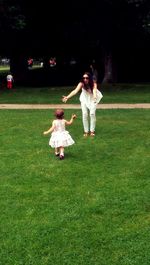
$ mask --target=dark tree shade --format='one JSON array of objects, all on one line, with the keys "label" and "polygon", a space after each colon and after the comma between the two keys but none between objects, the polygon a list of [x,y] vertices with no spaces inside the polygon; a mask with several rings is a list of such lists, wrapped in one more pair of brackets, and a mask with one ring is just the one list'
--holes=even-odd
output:
[{"label": "dark tree shade", "polygon": [[0,44],[1,53],[12,57],[21,55],[25,57],[29,55],[43,57],[49,56],[50,53],[59,57],[70,56],[80,57],[83,61],[89,55],[89,59],[95,57],[106,62],[106,56],[110,55],[116,66],[121,64],[121,69],[127,68],[127,64],[135,66],[138,60],[142,65],[145,57],[145,64],[149,57],[150,29],[150,1],[146,0],[94,0],[90,2],[84,0],[80,1],[55,1],[53,2],[45,0],[41,1],[25,0],[0,0],[0,32],[2,40]]}]

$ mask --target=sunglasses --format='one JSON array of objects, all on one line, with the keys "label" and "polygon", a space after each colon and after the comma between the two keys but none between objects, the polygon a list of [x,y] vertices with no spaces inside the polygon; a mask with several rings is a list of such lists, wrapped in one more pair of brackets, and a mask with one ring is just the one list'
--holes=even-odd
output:
[{"label": "sunglasses", "polygon": [[84,77],[83,75],[83,79],[89,80],[88,79],[90,78],[88,77]]}]

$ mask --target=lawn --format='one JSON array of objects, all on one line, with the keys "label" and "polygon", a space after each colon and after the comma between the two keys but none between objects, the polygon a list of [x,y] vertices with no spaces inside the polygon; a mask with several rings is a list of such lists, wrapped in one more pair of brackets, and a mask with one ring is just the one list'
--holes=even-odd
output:
[{"label": "lawn", "polygon": [[[0,265],[134,265],[149,265],[150,261],[149,246],[150,231],[149,227],[150,217],[149,207],[150,203],[150,187],[149,183],[150,161],[149,147],[150,143],[149,124],[150,110],[136,109],[134,110],[97,110],[97,124],[96,137],[84,139],[82,133],[81,110],[76,110],[77,118],[72,126],[67,128],[75,141],[74,145],[65,149],[65,159],[61,161],[54,155],[54,151],[48,147],[49,136],[43,136],[42,132],[50,127],[53,117],[53,110],[0,110],[0,141],[1,146],[0,173],[0,210],[1,214],[0,225]],[[66,110],[66,119],[70,118],[72,111]]]},{"label": "lawn", "polygon": [[[24,103],[51,104],[55,104],[53,103],[60,104],[61,102],[62,95],[66,95],[71,92],[71,90],[75,88],[74,86],[67,86],[35,87],[26,87],[18,86],[14,87],[13,91],[9,91],[4,87],[0,89],[0,103]],[[100,87],[104,97],[100,103],[150,103],[150,84],[116,84],[115,86],[109,85],[101,85]],[[79,93],[68,101],[68,103],[74,103],[79,104]]]}]

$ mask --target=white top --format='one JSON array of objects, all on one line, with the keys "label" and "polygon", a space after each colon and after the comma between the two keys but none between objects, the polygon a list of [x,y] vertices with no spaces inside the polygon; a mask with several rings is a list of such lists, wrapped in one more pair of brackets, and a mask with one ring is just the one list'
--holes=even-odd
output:
[{"label": "white top", "polygon": [[88,108],[91,108],[91,105],[95,104],[97,105],[99,103],[103,96],[101,92],[97,89],[97,93],[96,91],[97,97],[96,102],[95,102],[93,97],[93,93],[88,90],[88,91],[83,88],[82,87],[82,91],[80,95],[80,99],[79,97],[81,104],[82,102],[85,103]]}]

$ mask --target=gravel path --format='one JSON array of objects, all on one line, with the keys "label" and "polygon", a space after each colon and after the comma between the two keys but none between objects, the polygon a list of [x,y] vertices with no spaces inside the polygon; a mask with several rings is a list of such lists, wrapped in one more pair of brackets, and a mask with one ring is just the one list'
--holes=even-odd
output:
[{"label": "gravel path", "polygon": [[[68,109],[79,109],[81,108],[80,104],[0,104],[0,109],[55,109],[59,108]],[[144,103],[128,104],[122,103],[106,104],[100,103],[102,104],[98,104],[97,109],[138,109],[136,108],[145,109],[150,109],[150,103]]]}]

